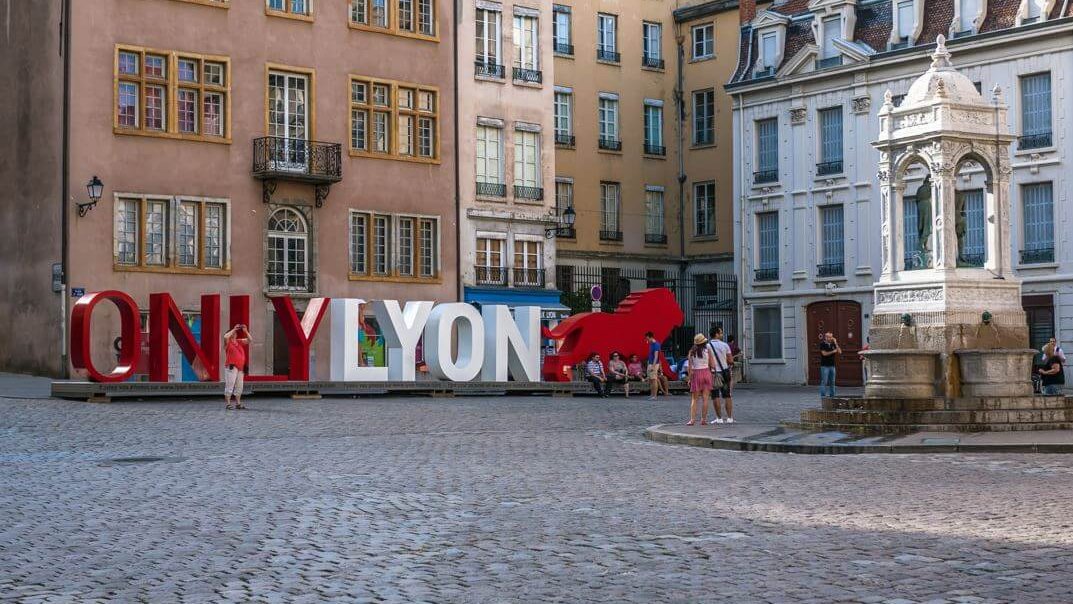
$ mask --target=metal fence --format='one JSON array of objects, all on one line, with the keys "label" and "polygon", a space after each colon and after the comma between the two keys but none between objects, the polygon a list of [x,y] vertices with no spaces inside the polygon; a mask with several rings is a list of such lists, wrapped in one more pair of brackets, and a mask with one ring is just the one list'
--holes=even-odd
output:
[{"label": "metal fence", "polygon": [[666,287],[672,291],[685,316],[684,323],[665,345],[667,352],[677,357],[684,354],[691,345],[694,334],[701,332],[708,334],[714,327],[721,325],[728,336],[738,334],[737,278],[731,274],[709,273],[693,273],[662,269],[633,269],[614,267],[559,265],[556,269],[556,286],[563,294],[563,303],[574,312],[588,311],[591,307],[590,289],[597,284],[603,288],[602,311],[611,313],[630,292],[653,287]]}]

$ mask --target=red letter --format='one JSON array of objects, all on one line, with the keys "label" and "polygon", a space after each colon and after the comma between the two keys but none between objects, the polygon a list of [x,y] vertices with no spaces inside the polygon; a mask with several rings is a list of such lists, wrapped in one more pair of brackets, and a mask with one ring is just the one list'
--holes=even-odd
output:
[{"label": "red letter", "polygon": [[271,298],[278,318],[288,342],[290,371],[289,379],[293,381],[309,381],[309,352],[310,344],[329,305],[330,298],[314,298],[310,300],[303,318],[299,321],[289,296]]},{"label": "red letter", "polygon": [[219,381],[220,334],[219,329],[219,311],[220,303],[218,294],[206,295],[201,296],[201,345],[196,341],[170,295],[165,293],[150,294],[149,341],[149,379],[154,382],[168,382],[168,361],[169,333],[173,335],[180,348],[185,359],[189,362],[201,381]]},{"label": "red letter", "polygon": [[[230,329],[233,329],[236,325],[241,324],[246,325],[248,329],[251,325],[249,308],[250,304],[250,295],[232,295],[229,299],[230,312],[229,313],[229,319]],[[249,382],[284,381],[287,379],[287,375],[254,375],[246,373],[245,381]],[[246,352],[247,364],[247,370],[250,362],[249,348],[248,344],[244,346]]]},{"label": "red letter", "polygon": [[[102,292],[88,294],[80,298],[73,307],[71,333],[71,354],[72,364],[75,369],[85,371],[92,382],[117,382],[126,380],[134,373],[140,344],[139,310],[133,299],[123,292],[110,290]],[[109,374],[102,374],[93,365],[90,348],[91,338],[91,315],[95,306],[102,300],[108,300],[114,303],[119,310],[121,323],[121,346],[116,367]]]}]

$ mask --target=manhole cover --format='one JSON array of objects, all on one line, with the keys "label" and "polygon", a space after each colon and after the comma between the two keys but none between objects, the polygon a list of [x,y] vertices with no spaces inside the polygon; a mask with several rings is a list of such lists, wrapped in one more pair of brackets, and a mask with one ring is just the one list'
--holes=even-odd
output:
[{"label": "manhole cover", "polygon": [[140,456],[136,457],[127,457],[115,458],[101,461],[101,465],[107,466],[118,465],[131,465],[164,462],[172,463],[182,461],[183,458],[177,457],[149,456]]}]

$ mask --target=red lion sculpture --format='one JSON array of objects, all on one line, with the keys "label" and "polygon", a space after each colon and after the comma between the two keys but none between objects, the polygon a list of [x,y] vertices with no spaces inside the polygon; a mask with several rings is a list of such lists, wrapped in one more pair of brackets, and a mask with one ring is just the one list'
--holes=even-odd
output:
[{"label": "red lion sculpture", "polygon": [[[542,368],[542,380],[547,381],[570,381],[570,376],[563,370],[564,366],[572,367],[585,360],[593,352],[599,353],[606,364],[612,351],[619,351],[627,361],[631,354],[636,354],[645,361],[649,350],[643,334],[651,330],[657,342],[664,342],[669,336],[674,328],[682,324],[685,315],[676,302],[673,294],[667,287],[642,290],[629,294],[612,313],[586,312],[572,315],[552,329],[542,328],[544,338],[563,341],[556,354],[546,356]],[[662,364],[663,373],[670,379],[675,379],[675,375],[664,357]]]}]

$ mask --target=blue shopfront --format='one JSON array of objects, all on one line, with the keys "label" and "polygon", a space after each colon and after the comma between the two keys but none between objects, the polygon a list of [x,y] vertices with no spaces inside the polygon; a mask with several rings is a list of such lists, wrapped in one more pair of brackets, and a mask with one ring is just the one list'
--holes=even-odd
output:
[{"label": "blue shopfront", "polygon": [[[557,323],[570,315],[570,309],[564,306],[560,300],[561,291],[551,289],[521,289],[497,287],[465,287],[463,301],[479,307],[484,304],[499,305],[505,305],[511,308],[523,306],[537,306],[541,308],[542,326],[549,328],[554,327]],[[554,341],[542,340],[542,352],[547,353],[555,353]]]}]

